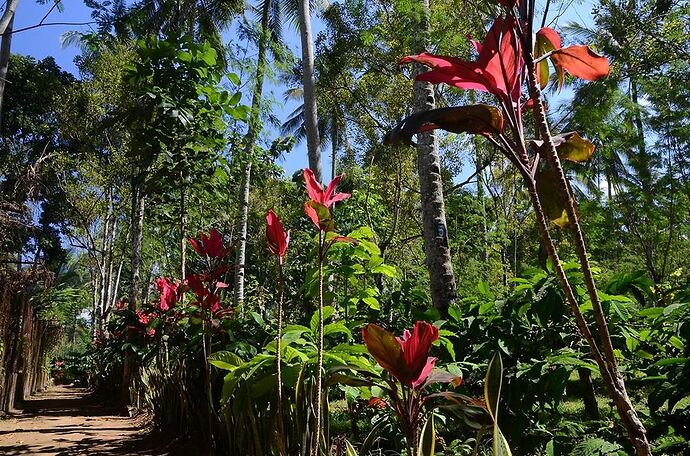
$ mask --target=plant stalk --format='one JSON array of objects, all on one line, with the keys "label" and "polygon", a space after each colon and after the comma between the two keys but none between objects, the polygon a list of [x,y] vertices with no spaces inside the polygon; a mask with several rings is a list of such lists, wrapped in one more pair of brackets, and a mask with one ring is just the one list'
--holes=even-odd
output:
[{"label": "plant stalk", "polygon": [[[597,324],[597,330],[603,350],[603,363],[595,357],[610,395],[616,405],[625,428],[638,456],[651,456],[651,448],[646,437],[646,431],[628,396],[622,376],[618,368],[606,319],[599,298],[587,254],[586,246],[572,196],[549,127],[541,97],[541,92],[536,81],[536,66],[530,50],[525,48],[524,55],[527,68],[529,95],[533,101],[535,122],[544,143],[543,150],[550,168],[556,174],[565,203],[565,208],[569,219],[577,253],[584,277],[584,281],[593,307],[593,311]],[[560,265],[551,239],[550,254],[560,277],[564,273]],[[594,339],[586,337],[593,355],[599,350]],[[537,219],[544,219],[544,214],[542,210]]]}]

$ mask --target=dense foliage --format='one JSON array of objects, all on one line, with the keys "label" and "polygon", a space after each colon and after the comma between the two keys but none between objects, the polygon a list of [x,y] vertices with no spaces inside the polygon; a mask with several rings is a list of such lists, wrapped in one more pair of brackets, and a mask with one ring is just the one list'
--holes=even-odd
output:
[{"label": "dense foliage", "polygon": [[[86,384],[119,395],[123,404],[148,409],[157,430],[193,439],[202,454],[255,455],[496,455],[686,454],[690,449],[690,118],[688,2],[603,0],[594,2],[591,24],[566,23],[560,15],[568,2],[409,0],[318,2],[188,2],[88,2],[99,25],[95,32],[71,37],[81,45],[77,76],[63,71],[54,60],[11,55],[0,120],[0,411],[12,407],[15,388],[28,394],[47,382]],[[302,89],[305,64],[290,54],[289,32],[305,37],[301,7],[307,3],[324,28],[315,38],[315,102]],[[331,156],[332,168],[283,172],[281,156],[305,155],[312,106],[317,108],[321,153]],[[429,243],[446,249],[456,295],[439,307],[435,281],[440,270]],[[440,164],[430,171],[414,153],[433,140]],[[280,102],[265,90],[284,90],[295,110],[282,119]],[[418,110],[422,88],[432,93],[437,109]],[[442,201],[429,234],[427,211]],[[17,386],[15,373],[24,370],[32,383]],[[440,192],[432,192],[424,179],[433,174]]]}]

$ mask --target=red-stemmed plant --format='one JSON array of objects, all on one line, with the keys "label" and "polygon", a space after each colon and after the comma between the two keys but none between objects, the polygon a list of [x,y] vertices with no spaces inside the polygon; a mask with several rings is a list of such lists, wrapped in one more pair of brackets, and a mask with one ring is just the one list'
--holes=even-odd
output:
[{"label": "red-stemmed plant", "polygon": [[318,314],[319,318],[318,333],[318,344],[317,348],[318,356],[316,371],[316,389],[315,408],[316,420],[315,433],[316,437],[311,450],[312,456],[318,456],[321,442],[322,430],[322,377],[324,344],[323,287],[323,275],[324,263],[328,250],[337,241],[354,241],[348,238],[335,234],[335,226],[331,209],[336,202],[344,200],[352,196],[347,193],[336,193],[335,189],[343,176],[338,176],[325,188],[316,180],[313,171],[307,167],[304,171],[307,193],[310,199],[304,205],[305,213],[318,229]]},{"label": "red-stemmed plant", "polygon": [[[652,455],[646,432],[629,398],[618,366],[604,313],[593,276],[574,198],[563,169],[562,160],[584,162],[594,153],[594,145],[574,132],[552,135],[541,93],[548,83],[551,63],[562,86],[566,72],[577,79],[594,80],[608,76],[609,62],[585,45],[562,46],[560,36],[552,29],[544,27],[534,33],[535,0],[499,0],[505,13],[495,19],[483,43],[472,42],[478,54],[477,60],[469,61],[424,53],[402,58],[401,63],[416,62],[431,67],[430,71],[420,74],[416,79],[437,83],[444,83],[458,88],[485,91],[495,96],[497,106],[483,104],[436,109],[415,114],[403,120],[387,137],[388,143],[411,143],[413,134],[438,128],[457,133],[463,132],[482,135],[508,158],[521,174],[534,208],[540,233],[582,337],[586,340],[609,394],[617,408],[623,424],[638,456]],[[562,266],[550,231],[553,226],[570,229],[596,322],[597,341],[589,324],[584,317],[575,294]],[[526,108],[531,108],[536,128],[530,133],[523,120]],[[528,97],[521,97],[522,86],[527,88]]]},{"label": "red-stemmed plant", "polygon": [[282,430],[282,370],[281,361],[283,314],[284,294],[284,282],[283,267],[284,259],[290,239],[290,232],[284,229],[280,219],[271,208],[266,215],[266,237],[269,250],[278,258],[278,285],[279,293],[277,310],[278,318],[277,325],[276,348],[277,404],[277,434],[280,441],[278,445],[282,450],[285,446],[283,441],[284,437]]}]

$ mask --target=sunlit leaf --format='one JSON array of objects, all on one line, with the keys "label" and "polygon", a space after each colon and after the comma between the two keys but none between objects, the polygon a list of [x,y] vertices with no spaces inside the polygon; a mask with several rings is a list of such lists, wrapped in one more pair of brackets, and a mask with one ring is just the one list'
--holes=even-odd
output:
[{"label": "sunlit leaf", "polygon": [[563,69],[573,76],[583,79],[593,81],[604,77],[609,74],[609,63],[607,58],[598,54],[593,51],[586,45],[574,45],[554,51],[551,55],[551,60],[556,68]]},{"label": "sunlit leaf", "polygon": [[497,424],[494,424],[493,447],[494,456],[512,456],[512,453],[510,449],[507,441]]},{"label": "sunlit leaf", "polygon": [[345,440],[346,450],[346,456],[359,456],[357,452],[352,445],[348,440]]},{"label": "sunlit leaf", "polygon": [[[595,147],[593,143],[586,139],[581,137],[577,132],[569,132],[553,136],[553,142],[557,150],[558,156],[563,160],[580,163],[588,161],[594,153]],[[540,140],[530,140],[530,145],[535,151],[539,152],[543,146],[544,141]]]},{"label": "sunlit leaf", "polygon": [[537,193],[543,209],[548,219],[560,228],[567,228],[570,224],[566,210],[566,201],[563,197],[558,176],[549,167],[538,171],[535,176]]},{"label": "sunlit leaf", "polygon": [[334,231],[335,227],[331,212],[327,207],[313,200],[308,200],[305,204],[304,208],[307,215],[318,228],[323,231],[328,232]]},{"label": "sunlit leaf", "polygon": [[[548,27],[544,27],[537,32],[536,36],[534,56],[538,58],[547,53],[561,48],[561,40],[559,35],[552,29]],[[541,89],[544,89],[548,83],[550,71],[549,70],[548,60],[545,59],[537,63],[537,79],[540,85]]]},{"label": "sunlit leaf", "polygon": [[485,401],[490,415],[494,422],[497,422],[498,408],[502,384],[502,378],[503,370],[502,359],[499,352],[496,352],[488,367],[485,379],[484,390]]}]

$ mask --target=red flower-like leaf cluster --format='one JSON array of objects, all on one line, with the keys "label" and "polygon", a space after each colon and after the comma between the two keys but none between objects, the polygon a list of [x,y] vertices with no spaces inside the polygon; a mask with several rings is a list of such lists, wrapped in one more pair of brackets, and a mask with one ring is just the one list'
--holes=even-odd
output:
[{"label": "red flower-like leaf cluster", "polygon": [[196,252],[203,256],[206,256],[212,258],[223,258],[228,254],[229,250],[224,247],[223,238],[221,234],[214,228],[212,228],[208,236],[204,233],[200,233],[200,239],[189,238],[188,241]]},{"label": "red flower-like leaf cluster", "polygon": [[312,170],[306,167],[304,174],[307,192],[310,199],[306,202],[304,207],[306,215],[310,218],[316,227],[320,230],[326,232],[334,231],[334,224],[331,211],[332,206],[337,202],[350,198],[352,194],[346,193],[335,193],[335,189],[341,180],[342,175],[334,178],[329,184],[325,190],[321,184],[317,181]]},{"label": "red flower-like leaf cluster", "polygon": [[417,321],[412,331],[405,330],[402,338],[395,336],[378,325],[371,323],[362,329],[362,335],[366,346],[369,352],[385,370],[403,384],[418,388],[423,384],[435,366],[436,358],[428,356],[432,343],[439,338],[438,328],[426,322]]},{"label": "red flower-like leaf cluster", "polygon": [[279,262],[282,264],[290,238],[290,232],[284,230],[283,226],[280,219],[271,208],[266,215],[266,236],[269,250],[279,258]]},{"label": "red flower-like leaf cluster", "polygon": [[510,15],[505,19],[500,17],[496,18],[483,44],[470,40],[478,53],[477,61],[469,61],[447,56],[442,56],[425,53],[405,57],[400,60],[400,64],[415,62],[429,66],[433,70],[420,74],[416,79],[430,82],[435,84],[444,83],[462,89],[471,89],[489,92],[506,101],[519,100],[520,94],[522,61],[521,56],[521,47],[515,31],[517,20]]},{"label": "red flower-like leaf cluster", "polygon": [[166,311],[172,308],[177,304],[179,297],[178,291],[180,286],[180,283],[164,277],[160,277],[155,282],[156,286],[160,294],[160,310]]},{"label": "red flower-like leaf cluster", "polygon": [[192,274],[187,279],[187,285],[191,288],[195,295],[196,301],[195,303],[204,309],[209,309],[215,314],[220,308],[220,302],[218,293],[220,289],[226,288],[229,286],[222,281],[217,281],[212,277],[200,274]]}]

